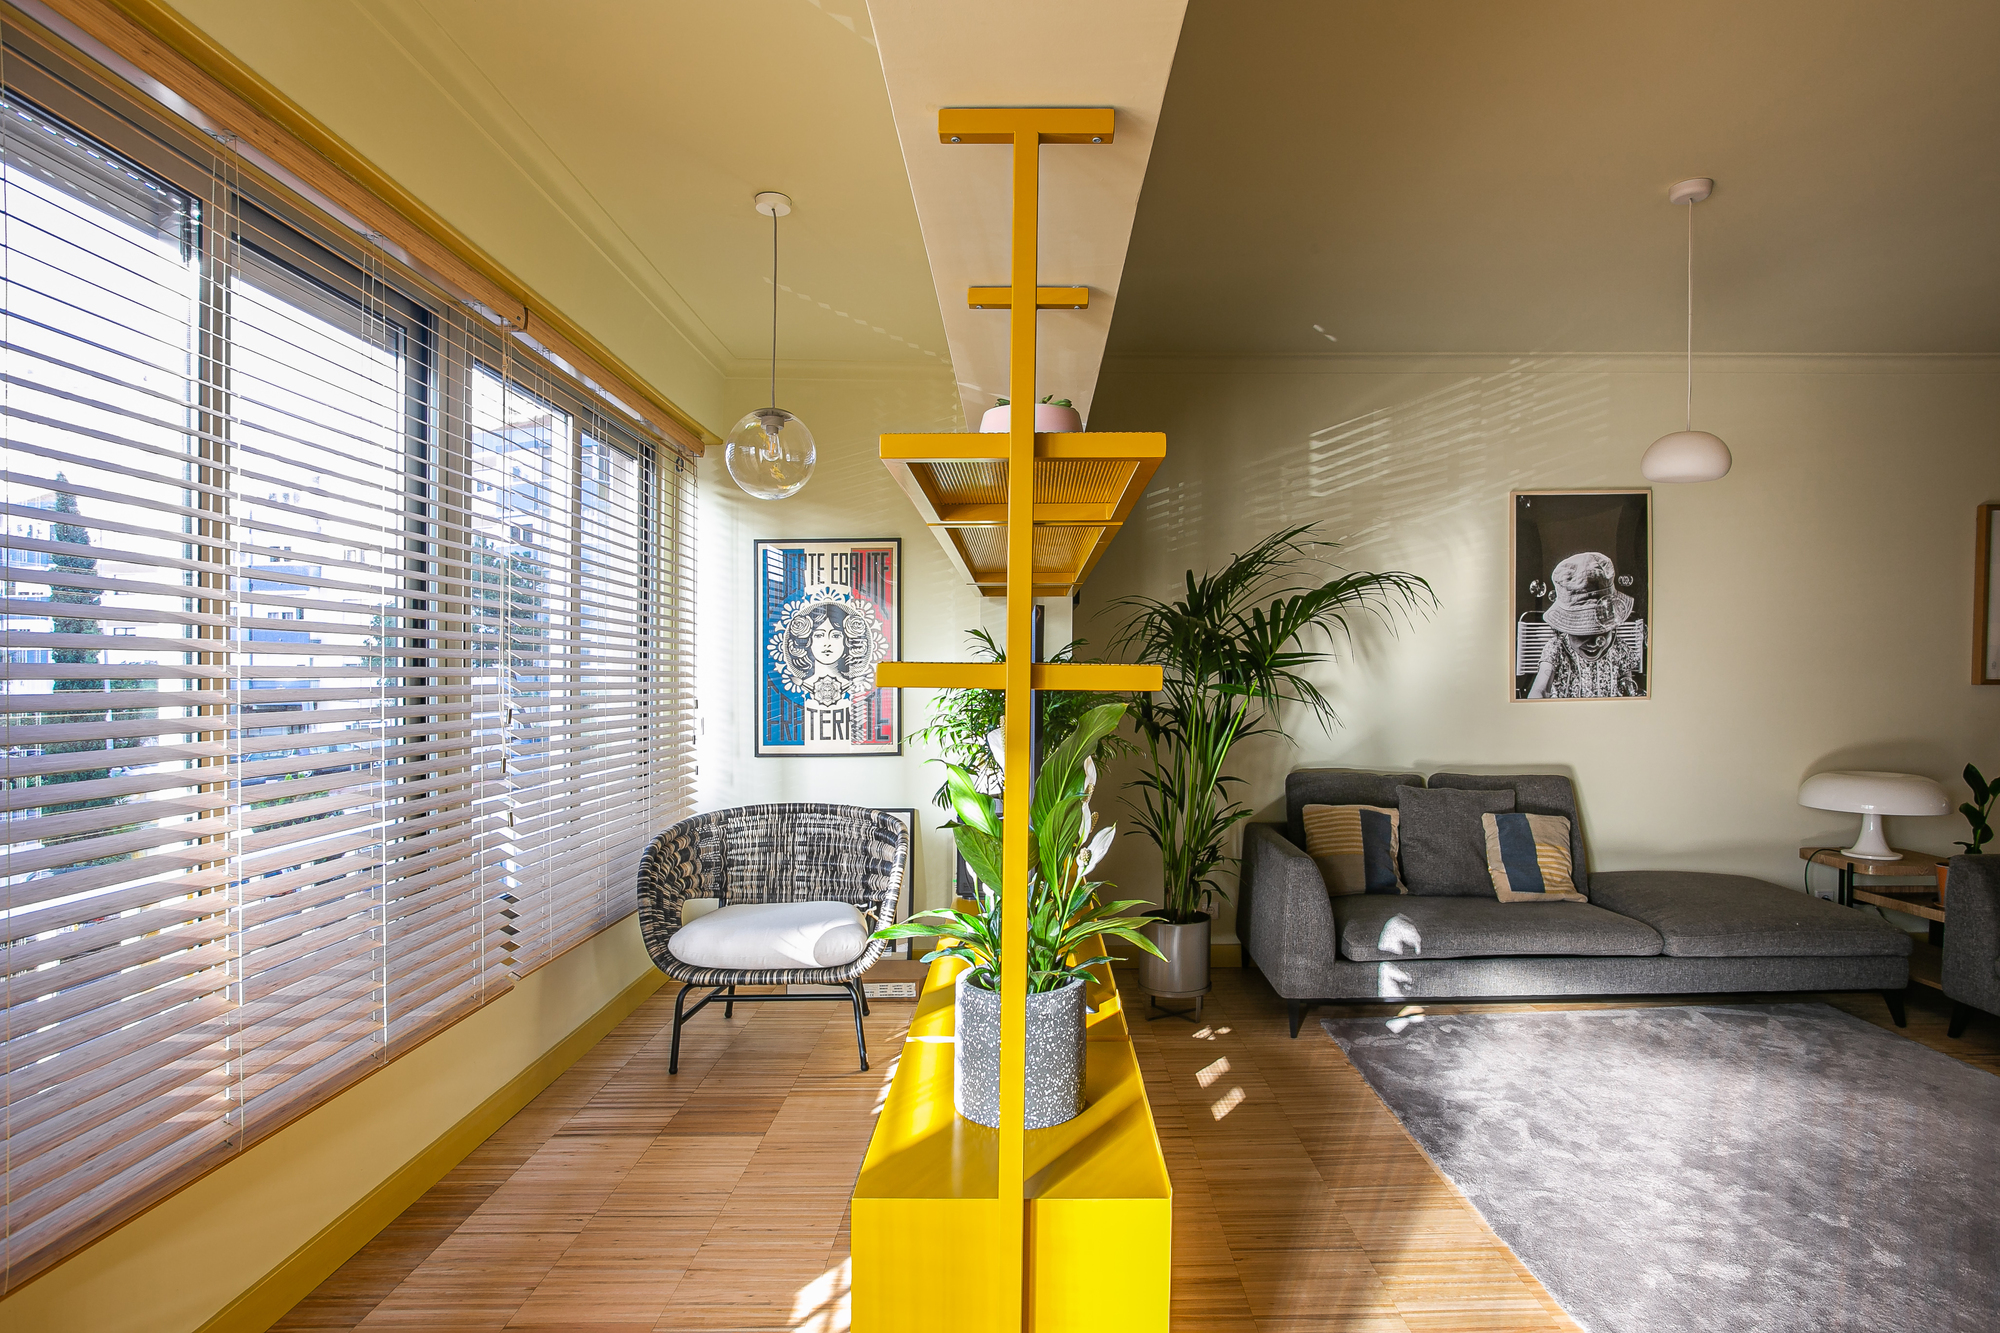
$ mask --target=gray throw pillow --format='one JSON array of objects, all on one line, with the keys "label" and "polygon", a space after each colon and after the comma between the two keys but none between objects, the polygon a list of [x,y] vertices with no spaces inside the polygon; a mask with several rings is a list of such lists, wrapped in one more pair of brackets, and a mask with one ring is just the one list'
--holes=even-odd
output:
[{"label": "gray throw pillow", "polygon": [[1486,865],[1486,845],[1481,815],[1514,811],[1515,795],[1511,790],[1491,791],[1444,788],[1407,788],[1399,793],[1400,853],[1404,882],[1410,895],[1492,897],[1495,890]]}]

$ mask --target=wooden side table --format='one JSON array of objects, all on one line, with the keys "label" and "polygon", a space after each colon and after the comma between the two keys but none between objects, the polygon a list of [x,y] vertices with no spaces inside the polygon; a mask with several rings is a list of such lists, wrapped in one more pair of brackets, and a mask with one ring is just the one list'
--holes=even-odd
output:
[{"label": "wooden side table", "polygon": [[[1938,888],[1936,869],[1950,858],[1898,849],[1899,861],[1860,860],[1842,856],[1838,849],[1800,848],[1800,857],[1810,863],[1836,867],[1840,873],[1839,902],[1846,907],[1866,904],[1915,916],[1929,922],[1928,945],[1918,944],[1910,957],[1911,981],[1936,989],[1941,988],[1941,947],[1946,907]],[[1924,884],[1880,882],[1924,878]]]},{"label": "wooden side table", "polygon": [[[1851,907],[1858,901],[1903,911],[1939,922],[1943,921],[1942,908],[1936,886],[1936,867],[1947,862],[1947,857],[1895,848],[1899,859],[1892,861],[1860,859],[1843,856],[1839,849],[1800,847],[1799,856],[1810,863],[1836,868],[1840,873],[1838,903]],[[1931,882],[1927,887],[1907,885],[1880,885],[1863,888],[1858,885],[1857,876],[1872,880],[1924,878]],[[1911,895],[1937,906],[1935,916],[1898,903],[1912,901]],[[1878,901],[1892,894],[1896,896],[1897,901]]]}]

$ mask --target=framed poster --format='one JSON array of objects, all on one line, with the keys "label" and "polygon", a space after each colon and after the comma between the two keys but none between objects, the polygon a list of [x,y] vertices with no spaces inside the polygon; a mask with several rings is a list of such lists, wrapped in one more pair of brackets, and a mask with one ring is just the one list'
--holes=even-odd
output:
[{"label": "framed poster", "polygon": [[753,544],[757,582],[755,630],[758,680],[755,754],[762,757],[900,755],[900,692],[875,687],[875,665],[900,656],[900,538],[869,539],[759,540]]},{"label": "framed poster", "polygon": [[1996,527],[2000,527],[2000,504],[1988,503],[1979,506],[1976,538],[1973,684],[2000,684],[2000,566],[2000,541],[1996,541]]},{"label": "framed poster", "polygon": [[1513,698],[1520,700],[1647,698],[1650,693],[1650,490],[1518,491],[1512,495]]}]

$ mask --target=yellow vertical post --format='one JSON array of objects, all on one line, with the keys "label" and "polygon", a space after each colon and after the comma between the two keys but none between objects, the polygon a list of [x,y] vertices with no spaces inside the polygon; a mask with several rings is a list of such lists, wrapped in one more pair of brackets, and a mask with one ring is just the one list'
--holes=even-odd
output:
[{"label": "yellow vertical post", "polygon": [[1006,700],[1003,790],[1008,793],[1003,834],[1000,1109],[998,1205],[1009,1212],[1002,1226],[1020,1260],[1020,1280],[1009,1285],[1022,1302],[1023,1317],[1029,1309],[1025,1201],[1025,1048],[1029,890],[1032,692],[1030,647],[1033,591],[1033,537],[1038,269],[1039,127],[1021,123],[1013,133],[1012,227],[1007,530],[1006,631]]},{"label": "yellow vertical post", "polygon": [[[997,1253],[991,1256],[1002,1308],[991,1312],[996,1327],[1028,1329],[1032,1320],[1027,1228],[1025,1107],[1027,968],[1032,764],[1031,743],[1035,669],[1030,648],[1034,586],[1035,433],[1038,285],[1039,149],[1044,142],[1109,144],[1115,116],[1109,108],[998,108],[941,110],[940,138],[949,143],[1008,144],[1012,150],[1012,226],[1009,292],[1010,416],[1006,518],[1006,640],[1003,778],[1006,796],[1002,851],[1001,1038],[996,1198],[999,1215],[990,1236]],[[1053,308],[1079,308],[1088,301],[1069,289],[1050,293]],[[1156,671],[1134,688],[1158,688]],[[886,664],[877,679],[894,679]],[[1077,683],[1053,688],[1097,688]]]}]

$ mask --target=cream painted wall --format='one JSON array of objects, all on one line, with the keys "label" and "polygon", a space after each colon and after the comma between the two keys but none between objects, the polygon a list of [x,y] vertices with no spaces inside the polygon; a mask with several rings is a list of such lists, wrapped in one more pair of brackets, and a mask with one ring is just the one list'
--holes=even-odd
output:
[{"label": "cream painted wall", "polygon": [[[929,802],[941,779],[925,751],[906,740],[901,757],[759,758],[754,755],[756,673],[752,542],[758,538],[901,537],[904,567],[903,658],[915,660],[963,660],[966,630],[981,626],[981,598],[955,574],[912,505],[879,462],[878,435],[884,431],[961,430],[957,389],[949,374],[914,376],[859,369],[816,379],[808,366],[799,375],[781,367],[778,402],[798,414],[813,432],[819,456],[815,476],[797,496],[778,502],[752,500],[729,479],[722,449],[710,449],[701,464],[700,544],[698,624],[701,737],[697,789],[702,810],[774,801],[825,801],[918,809],[923,833],[913,854],[914,910],[946,902],[952,862],[948,837],[936,830],[943,817]],[[768,380],[727,380],[730,422],[768,401]],[[924,725],[931,691],[904,691],[904,736]]]},{"label": "cream painted wall", "polygon": [[[1798,845],[1849,841],[1854,820],[1797,806],[1798,781],[1821,768],[1875,768],[1927,773],[1964,798],[1957,775],[1968,760],[2000,769],[2000,689],[1969,685],[1974,506],[2000,498],[2000,361],[1987,357],[1769,357],[1697,361],[1697,421],[1733,446],[1735,470],[1718,484],[1654,488],[1654,696],[1651,700],[1520,704],[1509,698],[1509,490],[1644,485],[1637,466],[1646,443],[1680,423],[1682,384],[1671,358],[1377,358],[1113,363],[1101,383],[1093,427],[1166,430],[1169,456],[1140,509],[1085,589],[1078,632],[1107,638],[1106,603],[1127,591],[1169,592],[1187,568],[1209,569],[1282,524],[1317,521],[1350,567],[1409,570],[1431,580],[1442,606],[1394,632],[1369,624],[1320,680],[1345,722],[1330,733],[1291,717],[1298,743],[1247,745],[1235,766],[1261,818],[1281,817],[1283,774],[1297,766],[1564,771],[1576,780],[1594,867],[1731,870],[1798,887]],[[1158,892],[1157,853],[1127,837],[1104,868],[1125,889]],[[1898,844],[1943,853],[1964,833],[1957,817],[1890,820]],[[1218,935],[1233,936],[1234,909],[1224,907]]]},{"label": "cream painted wall", "polygon": [[513,990],[1,1301],[0,1326],[12,1333],[192,1333],[259,1282],[642,978],[656,974],[641,942],[635,914],[529,975]]}]

